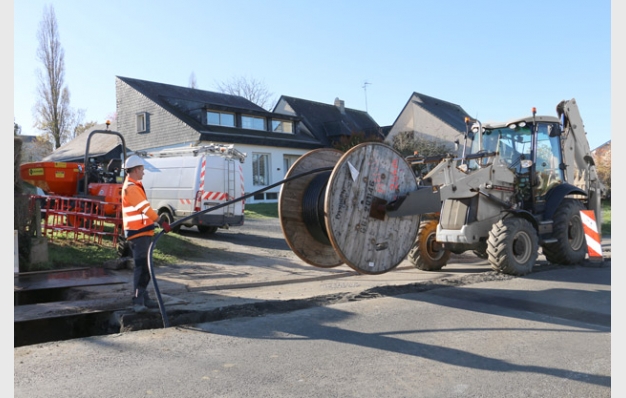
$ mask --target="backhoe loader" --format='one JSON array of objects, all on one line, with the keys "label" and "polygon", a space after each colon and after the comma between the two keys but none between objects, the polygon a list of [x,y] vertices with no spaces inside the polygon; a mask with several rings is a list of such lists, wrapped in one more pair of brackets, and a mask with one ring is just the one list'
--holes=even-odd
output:
[{"label": "backhoe loader", "polygon": [[[538,257],[540,247],[548,262],[566,265],[578,264],[584,260],[587,253],[586,241],[580,210],[593,210],[599,233],[601,229],[601,193],[603,185],[598,176],[576,101],[572,100],[559,102],[556,108],[557,116],[538,116],[534,107],[531,115],[501,123],[482,123],[477,120],[466,119],[465,143],[460,158],[447,154],[423,179],[423,183],[439,194],[442,209],[437,213],[420,211],[418,203],[414,205],[414,213],[422,213],[418,235],[408,258],[417,268],[430,271],[439,270],[446,265],[451,253],[459,254],[469,250],[486,259],[495,271],[513,275],[525,275],[532,271]],[[421,157],[406,157],[408,163],[423,162]]]}]

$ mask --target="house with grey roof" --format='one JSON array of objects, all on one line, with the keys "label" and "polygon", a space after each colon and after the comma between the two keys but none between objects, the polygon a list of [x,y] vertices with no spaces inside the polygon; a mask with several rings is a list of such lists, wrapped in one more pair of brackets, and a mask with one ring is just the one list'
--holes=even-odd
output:
[{"label": "house with grey roof", "polygon": [[340,141],[341,137],[347,137],[354,134],[362,134],[367,137],[373,137],[380,140],[384,139],[381,128],[367,112],[345,107],[345,102],[336,97],[333,105],[283,95],[279,99],[273,111],[276,113],[296,116],[300,118],[299,128],[301,132],[313,136],[326,147],[331,147]]},{"label": "house with grey roof", "polygon": [[[331,146],[343,135],[359,132],[379,135],[380,127],[367,113],[347,108],[338,100],[332,105],[283,96],[271,112],[242,97],[238,96],[118,76],[116,80],[117,120],[118,131],[124,135],[127,147],[135,151],[147,151],[210,144],[234,144],[236,148],[247,155],[244,165],[245,193],[257,192],[284,179],[285,174],[296,159],[311,150]],[[277,201],[280,190],[279,186],[255,194],[247,203]]]},{"label": "house with grey roof", "polygon": [[[332,147],[346,137],[357,134],[392,144],[394,135],[405,130],[433,139],[439,139],[451,143],[464,133],[464,117],[468,115],[460,106],[414,92],[392,126],[381,128],[367,112],[346,107],[344,101],[337,98],[330,104],[282,95],[271,112],[240,96],[117,76],[116,81],[116,119],[110,129],[119,132],[124,138],[127,151],[149,151],[214,144],[232,144],[247,156],[243,165],[245,193],[257,193],[246,202],[252,203],[277,201],[281,186],[266,188],[282,180],[293,163],[302,155],[313,149]],[[100,160],[118,156],[122,147],[116,137],[96,135],[90,145],[90,156]],[[83,161],[87,134],[85,133],[55,151],[45,160],[62,161]]]},{"label": "house with grey roof", "polygon": [[[51,161],[58,162],[73,162],[82,163],[85,161],[86,151],[88,151],[87,157],[98,163],[105,163],[113,159],[120,159],[123,151],[123,144],[117,135],[106,133],[107,130],[112,131],[117,131],[114,121],[113,125],[101,124],[96,125],[60,147],[50,154],[42,159],[45,162]],[[98,133],[98,131],[104,131],[104,133]],[[131,150],[127,146],[126,151]]]},{"label": "house with grey roof", "polygon": [[461,106],[442,100],[416,92],[413,92],[386,135],[385,142],[392,146],[394,136],[402,132],[413,132],[416,136],[427,139],[439,141],[448,145],[451,149],[457,139],[461,142],[465,132],[465,117],[470,117]]}]

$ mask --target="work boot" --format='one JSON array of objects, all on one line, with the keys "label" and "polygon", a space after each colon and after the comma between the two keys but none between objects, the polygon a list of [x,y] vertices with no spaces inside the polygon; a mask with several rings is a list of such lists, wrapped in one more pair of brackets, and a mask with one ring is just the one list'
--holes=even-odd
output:
[{"label": "work boot", "polygon": [[133,311],[137,313],[141,313],[145,312],[149,309],[148,308],[145,304],[143,295],[139,297],[133,297],[132,300],[132,305]]},{"label": "work boot", "polygon": [[150,298],[148,292],[146,291],[143,296],[143,302],[145,306],[149,309],[154,309],[159,308],[158,302]]}]

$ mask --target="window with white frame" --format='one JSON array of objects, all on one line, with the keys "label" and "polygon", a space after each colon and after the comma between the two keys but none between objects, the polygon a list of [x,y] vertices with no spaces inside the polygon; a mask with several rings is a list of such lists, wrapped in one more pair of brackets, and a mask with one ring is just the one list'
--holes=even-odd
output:
[{"label": "window with white frame", "polygon": [[217,125],[231,127],[235,127],[235,115],[231,113],[222,112],[214,111],[207,111],[207,124],[212,125]]},{"label": "window with white frame", "polygon": [[265,119],[261,117],[258,117],[242,115],[242,128],[246,129],[261,130],[265,130]]},{"label": "window with white frame", "polygon": [[284,174],[286,175],[289,170],[295,162],[300,156],[298,155],[289,155],[285,154],[284,156],[283,154],[283,166]]},{"label": "window with white frame", "polygon": [[253,185],[265,186],[270,184],[269,175],[269,154],[259,153],[253,153],[252,156],[253,180]]},{"label": "window with white frame", "polygon": [[290,121],[285,120],[273,119],[272,122],[272,131],[274,132],[289,133],[293,133],[293,123]]},{"label": "window with white frame", "polygon": [[141,113],[136,114],[136,132],[139,133],[146,132],[147,130],[147,113],[143,112]]}]

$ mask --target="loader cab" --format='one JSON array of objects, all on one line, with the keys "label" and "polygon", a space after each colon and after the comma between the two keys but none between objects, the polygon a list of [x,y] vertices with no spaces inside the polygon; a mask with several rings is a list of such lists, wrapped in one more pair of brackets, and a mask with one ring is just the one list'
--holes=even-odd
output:
[{"label": "loader cab", "polygon": [[561,143],[561,128],[558,118],[545,116],[535,116],[510,121],[505,123],[486,123],[480,130],[480,137],[476,128],[471,136],[470,154],[485,153],[494,153],[495,155],[469,161],[469,169],[481,167],[495,163],[498,167],[505,167],[515,173],[517,197],[523,208],[535,212],[543,211],[546,194],[554,187],[564,182],[564,170]]},{"label": "loader cab", "polygon": [[476,155],[482,154],[484,156],[469,161],[469,168],[472,170],[482,167],[488,166],[496,162],[500,165],[504,165],[511,170],[517,175],[524,174],[529,164],[527,160],[531,159],[532,137],[532,129],[525,125],[520,126],[516,125],[515,128],[510,128],[505,124],[500,123],[496,124],[488,123],[478,129],[474,127],[470,136],[471,142],[469,150],[470,159]]}]

